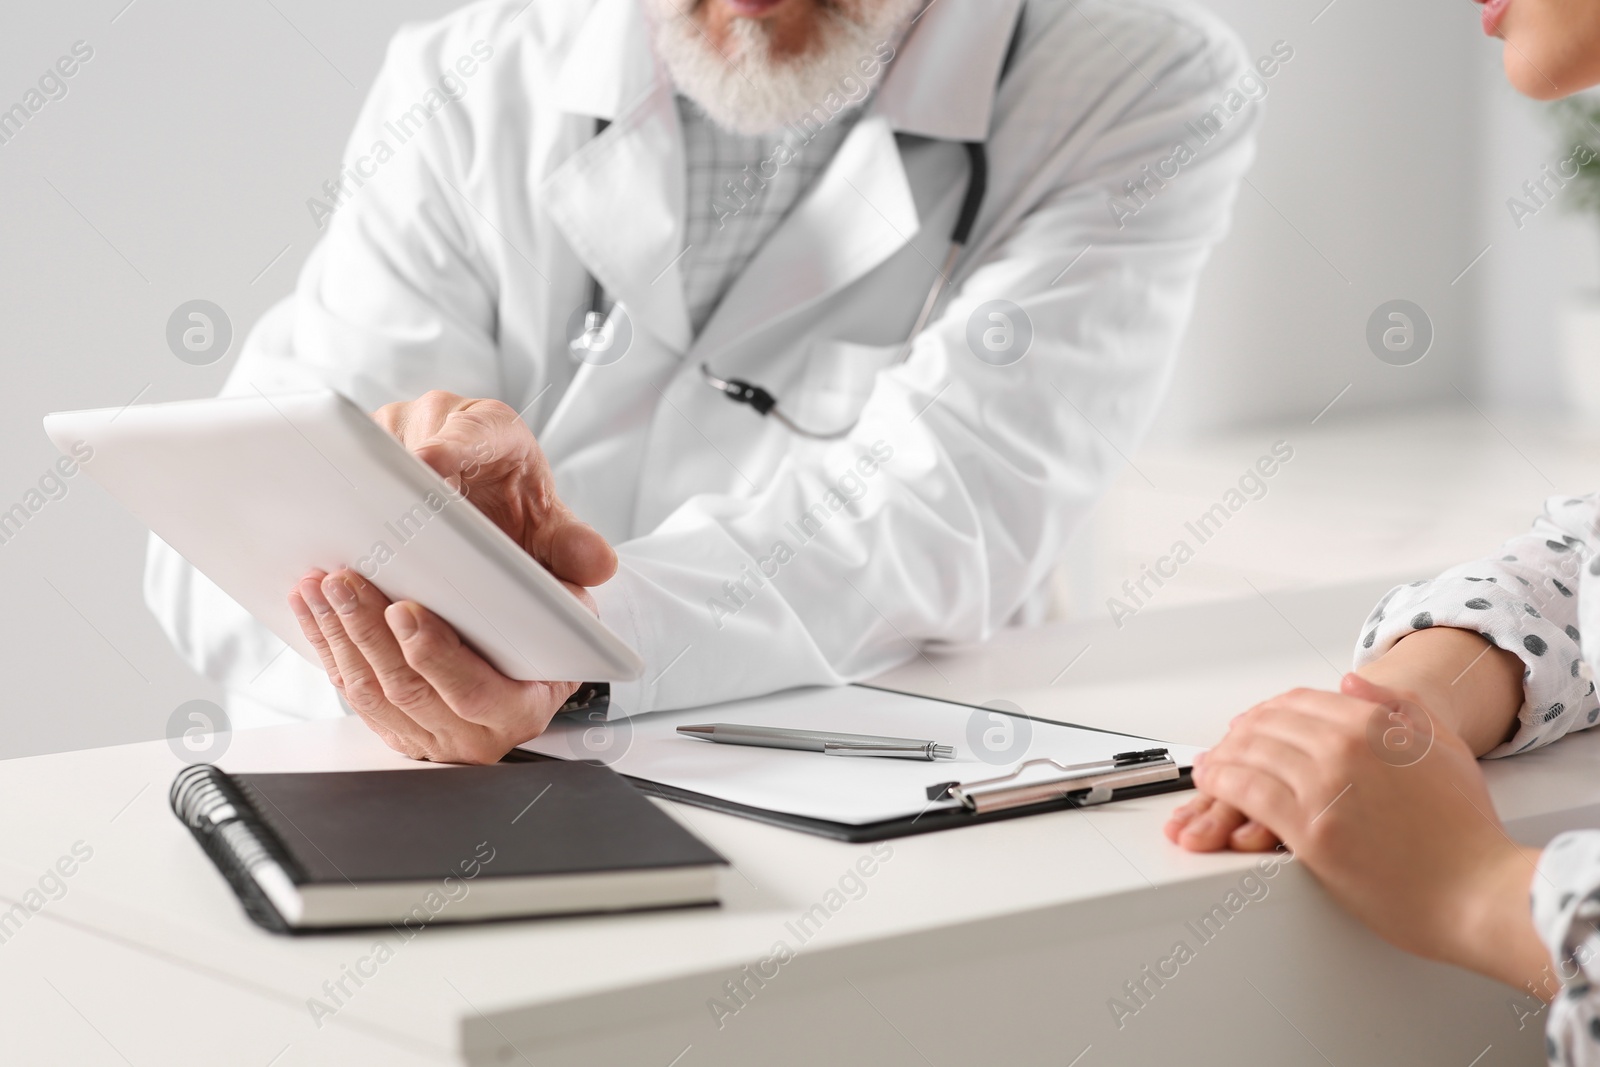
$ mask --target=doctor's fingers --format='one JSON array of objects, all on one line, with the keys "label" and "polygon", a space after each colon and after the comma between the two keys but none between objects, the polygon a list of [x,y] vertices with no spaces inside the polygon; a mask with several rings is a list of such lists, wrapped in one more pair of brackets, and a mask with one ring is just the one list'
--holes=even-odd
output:
[{"label": "doctor's fingers", "polygon": [[[314,613],[298,587],[288,595],[288,603],[304,636],[317,653],[331,684],[342,691],[343,683],[336,660]],[[319,570],[310,573],[304,581],[320,584],[326,573]]]},{"label": "doctor's fingers", "polygon": [[411,602],[398,602],[390,607],[385,615],[410,666],[427,680],[462,723],[491,736],[477,740],[491,744],[495,751],[483,753],[486,763],[499,758],[509,749],[542,733],[557,710],[577,690],[577,683],[527,682],[509,679],[463,643],[455,630],[434,614]]},{"label": "doctor's fingers", "polygon": [[[344,682],[334,655],[311,608],[297,588],[287,599],[303,634],[316,651],[331,684],[340,692],[344,693]],[[356,713],[389,748],[406,753],[406,746],[396,734],[368,716]],[[318,584],[326,576],[320,571],[315,571],[306,580]]]},{"label": "doctor's fingers", "polygon": [[[301,583],[300,592],[313,610],[343,683],[341,689],[349,706],[394,748],[413,759],[431,759],[438,746],[434,735],[412,715],[399,708],[388,698],[377,664],[382,661],[382,651],[371,638],[373,626],[386,631],[382,615],[384,599],[369,583],[351,580],[348,571],[325,576],[320,583],[309,578]],[[357,642],[357,633],[363,636],[368,648]],[[392,658],[403,660],[396,649]]]},{"label": "doctor's fingers", "polygon": [[399,410],[381,409],[378,416],[415,454],[465,495],[558,577],[586,586],[600,585],[614,576],[618,559],[608,542],[566,506],[556,492],[554,475],[538,441],[514,409],[495,399],[464,400],[448,393],[429,393]]},{"label": "doctor's fingers", "polygon": [[614,577],[618,567],[618,558],[614,549],[596,529],[578,519],[562,504],[557,517],[537,524],[534,528],[530,553],[539,560],[558,578],[569,584],[584,587],[600,585]]},{"label": "doctor's fingers", "polygon": [[[367,661],[377,681],[380,696],[429,735],[433,741],[426,757],[437,762],[488,763],[498,760],[511,745],[502,742],[496,730],[458,715],[447,695],[434,686],[433,680],[416,671],[402,648],[391,619],[403,619],[419,609],[410,604],[396,610],[376,587],[347,571],[335,576],[345,578],[356,595],[355,609],[339,617],[342,624]],[[460,651],[487,669],[487,665],[463,646]]]},{"label": "doctor's fingers", "polygon": [[591,526],[581,520],[557,494],[553,472],[542,448],[514,410],[501,402],[476,400],[453,412],[435,435],[413,447],[417,455],[446,477],[459,471],[459,486],[482,509],[521,543],[524,549],[559,578],[584,586],[601,585],[615,574],[618,558],[609,543]]},{"label": "doctor's fingers", "polygon": [[334,608],[323,592],[322,583],[327,576],[319,570],[301,581],[296,591],[312,612],[316,636],[307,635],[328,666],[330,680],[344,697],[347,704],[388,746],[412,758],[421,759],[426,757],[432,739],[386,703],[374,708],[360,686],[353,697],[346,683],[353,677],[372,676],[370,667],[345,633]]},{"label": "doctor's fingers", "polygon": [[372,417],[444,478],[463,491],[480,484],[527,483],[526,491],[538,508],[545,496],[553,496],[553,474],[536,438],[515,410],[501,401],[490,399],[469,399],[441,391],[432,391],[409,403],[392,404],[378,410]]},{"label": "doctor's fingers", "polygon": [[371,417],[407,446],[412,447],[437,433],[451,413],[469,403],[468,398],[441,390],[431,390],[413,400],[387,404],[374,411]]},{"label": "doctor's fingers", "polygon": [[482,481],[498,481],[511,478],[530,480],[548,491],[553,482],[548,462],[530,429],[508,405],[494,400],[465,401],[434,425],[430,421],[408,420],[400,439],[443,477],[469,485]]},{"label": "doctor's fingers", "polygon": [[[536,438],[513,409],[496,400],[471,400],[436,389],[410,402],[393,403],[380,408],[371,417],[461,493],[468,496],[504,526],[521,518],[516,510],[541,511],[544,497],[553,495],[553,476]],[[499,503],[494,497],[504,494],[524,498],[513,501],[512,514],[493,516]],[[510,527],[506,532],[518,538],[522,530]],[[472,490],[478,487],[486,492],[473,498]]]}]

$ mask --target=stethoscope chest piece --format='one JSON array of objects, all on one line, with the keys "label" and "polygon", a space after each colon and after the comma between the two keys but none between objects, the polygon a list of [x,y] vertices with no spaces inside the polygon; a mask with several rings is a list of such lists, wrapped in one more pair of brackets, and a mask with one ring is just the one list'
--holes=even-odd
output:
[{"label": "stethoscope chest piece", "polygon": [[616,303],[608,313],[591,306],[581,306],[568,319],[565,335],[568,339],[568,352],[575,360],[597,366],[608,366],[621,360],[630,349],[633,338],[633,327],[624,305]]}]

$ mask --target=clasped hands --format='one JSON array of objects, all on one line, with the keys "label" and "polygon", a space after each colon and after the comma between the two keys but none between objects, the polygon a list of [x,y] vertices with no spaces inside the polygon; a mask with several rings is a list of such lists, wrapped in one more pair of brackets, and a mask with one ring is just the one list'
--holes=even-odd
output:
[{"label": "clasped hands", "polygon": [[[1265,701],[1232,720],[1227,736],[1200,761],[1195,780],[1200,795],[1178,808],[1165,828],[1169,840],[1193,851],[1267,851],[1282,841],[1295,845],[1284,830],[1295,824],[1285,803],[1291,792],[1300,806],[1316,805],[1305,817],[1305,826],[1347,785],[1365,783],[1371,792],[1391,778],[1380,771],[1408,769],[1425,761],[1433,745],[1460,746],[1472,756],[1484,755],[1512,735],[1523,700],[1521,661],[1476,633],[1444,626],[1409,633],[1376,660],[1343,678],[1337,692],[1298,688]],[[1393,748],[1397,737],[1409,731],[1419,751],[1405,754]],[[1240,790],[1248,787],[1249,803],[1242,803]],[[1424,775],[1420,771],[1405,782],[1408,786]]]},{"label": "clasped hands", "polygon": [[1472,969],[1521,988],[1549,962],[1527,916],[1527,899],[1539,851],[1515,844],[1500,823],[1476,759],[1511,735],[1522,700],[1522,666],[1517,657],[1466,631],[1435,627],[1408,635],[1383,658],[1342,678],[1338,692],[1297,689],[1267,700],[1234,719],[1225,738],[1195,761],[1194,779],[1199,795],[1176,810],[1165,830],[1170,840],[1193,851],[1266,851],[1283,844],[1316,875],[1331,895],[1382,937],[1405,950]]},{"label": "clasped hands", "polygon": [[[504,676],[461,640],[453,628],[422,606],[408,601],[392,602],[363,575],[348,567],[331,572],[310,571],[287,597],[303,633],[317,651],[330,680],[348,704],[388,746],[414,759],[471,764],[494,763],[517,745],[539,735],[582,682],[520,681]],[[616,572],[617,554],[597,531],[578,520],[556,495],[551,469],[536,439],[513,409],[500,402],[431,392],[412,402],[390,404],[373,417],[550,571],[592,612],[596,608],[585,587],[602,584]]]}]

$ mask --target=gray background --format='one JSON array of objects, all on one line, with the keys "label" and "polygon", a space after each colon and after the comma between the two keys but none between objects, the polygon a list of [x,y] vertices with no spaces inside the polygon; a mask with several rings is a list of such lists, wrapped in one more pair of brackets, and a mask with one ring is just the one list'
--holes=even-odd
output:
[{"label": "gray background", "polygon": [[[1460,403],[1458,389],[1486,404],[1549,408],[1559,394],[1554,352],[1553,302],[1593,275],[1594,242],[1583,226],[1548,209],[1518,234],[1503,203],[1542,163],[1562,158],[1539,111],[1500,84],[1497,48],[1479,39],[1470,5],[1354,0],[1217,0],[1211,5],[1240,30],[1253,56],[1286,39],[1297,55],[1271,82],[1260,160],[1240,198],[1235,231],[1207,274],[1173,396],[1155,432],[1169,439],[1317,412],[1348,385],[1334,418],[1394,405]],[[19,500],[55,459],[38,422],[50,410],[211,395],[232,361],[196,368],[174,358],[163,341],[167,318],[180,303],[205,297],[229,311],[237,344],[261,312],[286,292],[318,235],[304,204],[336,170],[343,139],[397,24],[450,11],[449,0],[241,0],[226,4],[156,0],[67,0],[46,5],[7,0],[0,50],[0,107],[10,106],[77,40],[88,40],[96,55],[0,154],[0,317],[6,387],[0,394],[0,510]],[[156,737],[181,702],[217,694],[179,662],[141,603],[143,528],[82,477],[0,550],[0,661],[6,681],[0,757]],[[1436,325],[1434,351],[1416,367],[1392,368],[1370,358],[1363,340],[1368,314],[1394,297],[1421,303]]]},{"label": "gray background", "polygon": [[[395,27],[408,20],[436,17],[458,6],[448,0],[318,3],[307,0],[247,0],[226,4],[153,0],[27,4],[7,0],[0,46],[0,100],[9,107],[78,39],[91,43],[96,55],[69,82],[70,94],[48,104],[0,153],[0,316],[6,385],[0,403],[0,508],[18,501],[56,455],[40,428],[40,415],[55,410],[211,395],[218,389],[247,329],[266,308],[286,294],[318,234],[304,202],[337,172],[342,145]],[[162,736],[171,712],[186,700],[219,695],[178,658],[142,604],[141,581],[145,536],[142,526],[81,475],[0,551],[0,660],[7,683],[0,721],[0,757]],[[226,308],[235,326],[234,352],[214,366],[181,363],[165,346],[166,319],[178,305],[199,297]]]}]

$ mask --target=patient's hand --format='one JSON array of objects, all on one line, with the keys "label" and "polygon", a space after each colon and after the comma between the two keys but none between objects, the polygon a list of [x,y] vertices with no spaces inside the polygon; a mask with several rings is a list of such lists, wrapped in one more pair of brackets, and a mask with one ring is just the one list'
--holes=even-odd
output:
[{"label": "patient's hand", "polygon": [[1427,748],[1409,749],[1401,760],[1374,738],[1373,724],[1423,735],[1419,710],[1392,692],[1351,673],[1343,679],[1340,693],[1297,689],[1258,706],[1236,720],[1227,737],[1198,762],[1194,773],[1199,788],[1279,835],[1342,905],[1386,940],[1411,952],[1469,968],[1518,986],[1550,964],[1531,924],[1527,898],[1538,852],[1514,845],[1499,822],[1471,747],[1448,729],[1435,725]]},{"label": "patient's hand", "polygon": [[[1234,806],[1215,797],[1199,785],[1196,775],[1197,795],[1174,810],[1164,828],[1164,833],[1170,841],[1190,851],[1203,852],[1227,849],[1248,852],[1272,851],[1281,843],[1278,835]],[[1253,707],[1233,720],[1224,744],[1249,725],[1260,712],[1283,705],[1293,706],[1308,696],[1338,696],[1309,689],[1297,689],[1279,695]],[[1384,690],[1374,686],[1367,686],[1372,693],[1385,693],[1383,698],[1406,702],[1420,708],[1420,701],[1413,691]],[[1346,676],[1346,686],[1362,681],[1357,674]],[[1434,719],[1429,718],[1430,731]]]},{"label": "patient's hand", "polygon": [[1245,852],[1262,852],[1274,850],[1280,842],[1277,836],[1260,824],[1248,818],[1239,810],[1204,793],[1198,794],[1174,810],[1164,828],[1164,833],[1170,841],[1188,850],[1198,852],[1217,851],[1225,848]]},{"label": "patient's hand", "polygon": [[[517,745],[539,735],[581,682],[525,682],[506,678],[463,642],[451,627],[423,607],[409,602],[391,603],[378,588],[351,569],[328,574],[313,571],[289,594],[289,603],[308,641],[316,648],[331,681],[352,708],[391,747],[411,757],[444,762],[493,763]],[[435,391],[411,403],[388,405],[374,418],[452,484],[568,587],[592,612],[595,605],[583,587],[601,584],[616,572],[616,554],[596,530],[578,520],[556,495],[551,470],[536,440],[511,407],[492,400],[470,400]]]},{"label": "patient's hand", "polygon": [[[1432,627],[1411,634],[1343,682],[1344,693],[1350,693],[1351,678],[1373,683],[1373,691],[1429,709],[1430,722],[1464,741],[1475,755],[1483,755],[1511,736],[1522,701],[1522,664],[1514,654],[1494,646],[1477,633],[1448,627]],[[1276,847],[1278,837],[1230,805],[1216,799],[1201,786],[1199,794],[1175,810],[1164,829],[1168,839],[1190,851],[1214,851],[1227,848],[1243,851],[1263,851]],[[1296,691],[1278,696],[1256,707],[1267,707],[1305,691]]]}]

